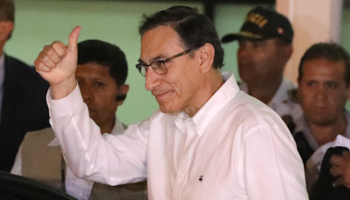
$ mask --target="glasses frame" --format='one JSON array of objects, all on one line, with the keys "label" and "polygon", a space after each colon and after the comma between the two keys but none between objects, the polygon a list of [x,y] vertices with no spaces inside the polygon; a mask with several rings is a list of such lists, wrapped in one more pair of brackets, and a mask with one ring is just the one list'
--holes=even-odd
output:
[{"label": "glasses frame", "polygon": [[[174,59],[187,54],[191,52],[192,50],[193,49],[188,49],[186,50],[168,58],[164,60],[158,60],[151,63],[150,64],[140,63],[137,64],[136,67],[142,76],[146,77],[146,72],[149,67],[151,67],[154,72],[160,75],[163,75],[167,73],[168,71],[167,66],[164,64]],[[164,66],[165,70],[164,74],[162,71],[161,73],[158,71],[159,67],[157,67],[151,66],[155,63],[157,63],[157,62]],[[144,73],[142,72],[142,68],[145,68]]]}]

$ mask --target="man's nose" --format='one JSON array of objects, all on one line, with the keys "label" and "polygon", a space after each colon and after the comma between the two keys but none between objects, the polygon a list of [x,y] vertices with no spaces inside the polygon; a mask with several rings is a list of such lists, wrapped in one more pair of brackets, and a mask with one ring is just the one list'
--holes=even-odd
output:
[{"label": "man's nose", "polygon": [[154,72],[154,70],[150,67],[146,69],[146,79],[145,86],[146,90],[150,90],[148,91],[154,90],[152,89],[160,85],[161,83],[160,79],[162,75],[160,75]]},{"label": "man's nose", "polygon": [[90,87],[84,86],[80,86],[81,96],[82,94],[83,100],[84,102],[88,102],[92,100],[92,92]]},{"label": "man's nose", "polygon": [[325,99],[327,95],[327,90],[326,92],[325,88],[321,87],[318,87],[317,90],[316,94],[316,98],[322,100],[320,99]]},{"label": "man's nose", "polygon": [[237,51],[237,57],[240,59],[247,57],[249,55],[249,51],[247,47],[239,47],[239,49]]}]

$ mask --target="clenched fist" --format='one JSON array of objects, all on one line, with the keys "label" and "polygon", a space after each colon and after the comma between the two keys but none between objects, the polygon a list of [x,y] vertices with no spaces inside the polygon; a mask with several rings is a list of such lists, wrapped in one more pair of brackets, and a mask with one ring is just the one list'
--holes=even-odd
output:
[{"label": "clenched fist", "polygon": [[50,45],[46,45],[43,50],[39,54],[37,58],[34,62],[35,67],[37,72],[50,84],[54,100],[55,99],[63,98],[73,91],[76,86],[75,76],[75,72],[77,65],[77,42],[78,38],[81,28],[76,26],[71,33],[69,37],[69,41],[68,46],[63,44],[62,42],[54,42]]}]

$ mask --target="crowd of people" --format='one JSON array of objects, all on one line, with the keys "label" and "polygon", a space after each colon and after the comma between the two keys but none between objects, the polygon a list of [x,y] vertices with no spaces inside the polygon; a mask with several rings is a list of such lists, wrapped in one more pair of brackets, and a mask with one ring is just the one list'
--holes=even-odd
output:
[{"label": "crowd of people", "polygon": [[[145,79],[145,88],[153,94],[160,107],[147,119],[128,126],[119,121],[115,114],[126,98],[129,88],[126,83],[128,66],[124,53],[118,46],[96,39],[77,42],[81,27],[77,27],[70,33],[68,45],[58,41],[44,47],[34,62],[35,69],[3,53],[4,45],[11,36],[14,25],[14,3],[10,0],[0,0],[0,23],[2,30],[0,40],[0,170],[37,180],[68,193],[78,199],[280,199],[316,200],[331,199],[347,199],[350,189],[350,115],[345,106],[348,99],[350,82],[350,55],[340,44],[329,42],[316,43],[306,50],[300,61],[298,73],[297,87],[283,75],[285,67],[293,52],[293,29],[289,19],[270,8],[254,7],[247,15],[239,31],[235,33],[229,33],[220,39],[211,20],[196,9],[184,6],[174,6],[144,17],[139,27],[141,39],[141,53],[136,68]],[[222,72],[224,54],[222,43],[238,41],[237,59],[240,82],[230,73]]]}]

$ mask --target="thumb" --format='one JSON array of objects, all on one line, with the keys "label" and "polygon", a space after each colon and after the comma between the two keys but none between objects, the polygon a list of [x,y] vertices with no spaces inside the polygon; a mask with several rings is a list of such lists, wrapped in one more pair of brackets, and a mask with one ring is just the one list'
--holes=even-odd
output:
[{"label": "thumb", "polygon": [[76,53],[77,51],[77,43],[78,37],[81,29],[82,28],[78,26],[74,28],[69,37],[68,50],[69,51]]}]

